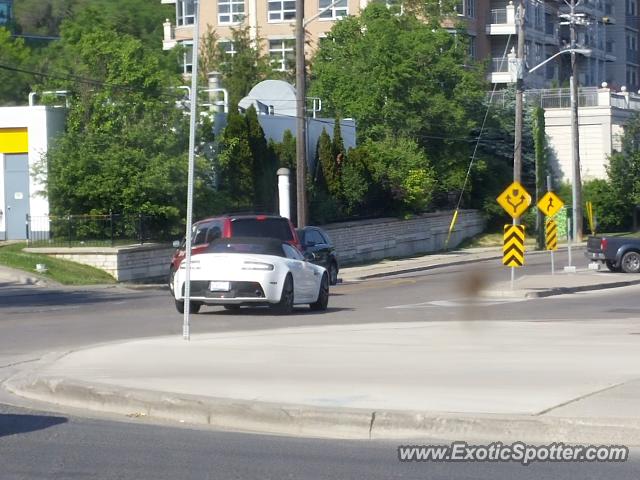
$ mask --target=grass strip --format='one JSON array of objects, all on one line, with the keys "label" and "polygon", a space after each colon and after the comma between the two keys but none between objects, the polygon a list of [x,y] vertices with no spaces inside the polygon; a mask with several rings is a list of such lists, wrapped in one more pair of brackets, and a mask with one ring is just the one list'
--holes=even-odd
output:
[{"label": "grass strip", "polygon": [[[110,284],[116,283],[115,279],[105,271],[75,262],[58,258],[43,254],[23,252],[26,247],[26,243],[13,243],[0,246],[0,264],[9,267],[38,275],[42,277],[49,278],[62,284],[67,285]],[[47,271],[42,273],[36,271],[36,264],[42,264],[46,265]]]}]

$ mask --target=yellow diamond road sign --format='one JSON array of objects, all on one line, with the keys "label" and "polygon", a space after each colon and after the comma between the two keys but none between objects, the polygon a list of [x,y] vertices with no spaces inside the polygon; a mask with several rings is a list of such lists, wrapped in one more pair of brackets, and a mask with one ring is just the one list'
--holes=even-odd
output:
[{"label": "yellow diamond road sign", "polygon": [[497,197],[497,201],[513,219],[519,218],[526,210],[531,203],[531,197],[529,194],[519,182],[515,181]]},{"label": "yellow diamond road sign", "polygon": [[554,193],[549,191],[541,198],[537,205],[538,207],[546,216],[551,217],[555,215],[564,205],[561,199]]}]

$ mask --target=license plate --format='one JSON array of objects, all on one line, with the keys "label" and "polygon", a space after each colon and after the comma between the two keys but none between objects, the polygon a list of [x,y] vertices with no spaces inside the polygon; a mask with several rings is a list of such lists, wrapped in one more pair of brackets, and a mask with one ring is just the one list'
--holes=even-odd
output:
[{"label": "license plate", "polygon": [[209,290],[212,291],[229,291],[230,289],[230,285],[228,281],[211,281],[209,284]]}]

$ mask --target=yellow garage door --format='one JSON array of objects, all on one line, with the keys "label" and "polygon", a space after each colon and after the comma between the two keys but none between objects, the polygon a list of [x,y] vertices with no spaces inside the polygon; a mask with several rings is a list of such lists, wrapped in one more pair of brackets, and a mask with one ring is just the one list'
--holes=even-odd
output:
[{"label": "yellow garage door", "polygon": [[0,153],[10,154],[21,153],[28,153],[28,137],[27,128],[0,128]]}]

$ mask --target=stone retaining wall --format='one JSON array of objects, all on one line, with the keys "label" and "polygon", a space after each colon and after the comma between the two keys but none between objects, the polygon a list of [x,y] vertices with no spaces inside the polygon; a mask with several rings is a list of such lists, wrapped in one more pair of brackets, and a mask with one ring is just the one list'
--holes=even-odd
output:
[{"label": "stone retaining wall", "polygon": [[[399,257],[444,250],[453,211],[426,214],[406,220],[394,218],[386,218],[329,224],[322,227],[330,234],[335,245],[341,264],[346,265],[392,257]],[[449,241],[448,248],[453,248],[466,239],[484,231],[485,222],[481,214],[474,210],[463,210],[459,212],[454,230]]]},{"label": "stone retaining wall", "polygon": [[121,247],[92,247],[30,248],[26,250],[69,260],[101,269],[105,271],[121,282],[134,282],[144,280],[159,280],[166,279],[169,271],[170,260],[175,249],[169,245],[150,244],[146,245],[136,245]]}]

